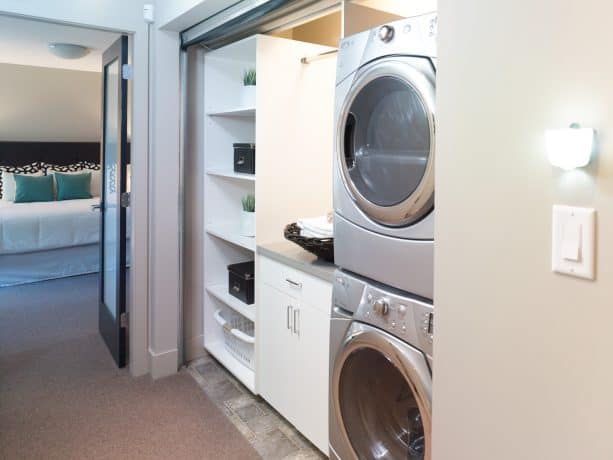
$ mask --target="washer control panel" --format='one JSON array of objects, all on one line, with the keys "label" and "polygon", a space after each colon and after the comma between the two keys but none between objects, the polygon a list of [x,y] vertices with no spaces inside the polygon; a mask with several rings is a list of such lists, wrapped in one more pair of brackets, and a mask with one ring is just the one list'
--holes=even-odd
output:
[{"label": "washer control panel", "polygon": [[389,311],[389,299],[383,298],[383,297],[374,302],[373,307],[374,312],[382,316],[388,315]]},{"label": "washer control panel", "polygon": [[354,275],[337,270],[335,278],[334,293],[335,305],[352,314],[353,319],[378,327],[420,349],[428,355],[432,355],[432,347],[434,328],[434,310],[432,304],[391,288],[368,281]]}]

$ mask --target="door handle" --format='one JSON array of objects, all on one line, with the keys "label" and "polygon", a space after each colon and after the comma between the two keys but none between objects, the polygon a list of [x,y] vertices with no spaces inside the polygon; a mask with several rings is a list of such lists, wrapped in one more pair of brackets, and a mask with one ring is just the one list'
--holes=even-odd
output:
[{"label": "door handle", "polygon": [[101,204],[94,204],[96,205],[91,205],[91,209],[92,211],[101,210],[102,208]]},{"label": "door handle", "polygon": [[300,311],[301,310],[297,309],[293,311],[293,332],[299,336],[300,336],[300,329],[299,325],[300,317]]},{"label": "door handle", "polygon": [[289,278],[286,278],[286,282],[295,287],[300,288],[302,287],[302,284],[298,282],[294,281]]},{"label": "door handle", "polygon": [[130,192],[125,192],[120,194],[120,203],[121,207],[126,208],[130,207],[131,200],[131,196]]},{"label": "door handle", "polygon": [[290,305],[288,305],[286,311],[286,319],[287,329],[291,331],[292,329],[292,327],[290,321],[291,312],[293,309],[294,308]]}]

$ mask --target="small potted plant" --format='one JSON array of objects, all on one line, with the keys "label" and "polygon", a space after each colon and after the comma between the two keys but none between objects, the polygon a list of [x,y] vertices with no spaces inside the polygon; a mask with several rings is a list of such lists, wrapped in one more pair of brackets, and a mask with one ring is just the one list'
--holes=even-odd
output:
[{"label": "small potted plant", "polygon": [[255,237],[255,228],[256,224],[255,217],[255,197],[253,194],[249,194],[242,198],[241,226],[241,235],[249,237]]},{"label": "small potted plant", "polygon": [[242,98],[243,106],[247,108],[255,106],[256,94],[256,69],[248,69],[244,71],[243,80],[243,87]]}]

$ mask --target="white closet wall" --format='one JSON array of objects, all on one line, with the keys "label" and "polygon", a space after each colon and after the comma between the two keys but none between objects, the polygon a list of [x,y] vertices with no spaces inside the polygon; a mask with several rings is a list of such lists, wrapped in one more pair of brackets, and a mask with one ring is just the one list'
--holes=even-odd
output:
[{"label": "white closet wall", "polygon": [[327,51],[331,48],[279,38],[264,36],[258,40],[258,83],[257,90],[258,106],[256,134],[257,144],[256,168],[258,179],[256,186],[258,243],[283,240],[283,229],[285,225],[303,217],[322,215],[332,210],[333,105],[334,99],[336,58],[332,56],[306,64],[301,63],[301,57],[311,56]]}]

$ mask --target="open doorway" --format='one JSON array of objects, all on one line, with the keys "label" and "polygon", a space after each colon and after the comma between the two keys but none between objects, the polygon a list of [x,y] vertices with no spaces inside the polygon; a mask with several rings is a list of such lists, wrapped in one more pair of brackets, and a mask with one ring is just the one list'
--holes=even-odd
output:
[{"label": "open doorway", "polygon": [[[72,342],[78,347],[78,340],[98,334],[105,279],[108,292],[108,276],[101,276],[101,266],[109,260],[108,249],[125,248],[129,225],[129,212],[125,211],[124,236],[104,245],[105,235],[103,222],[105,210],[120,204],[109,201],[109,190],[130,191],[129,127],[126,107],[125,161],[128,165],[124,175],[118,173],[117,164],[105,162],[103,114],[106,98],[103,89],[109,86],[103,64],[105,52],[121,39],[121,34],[117,33],[5,16],[0,16],[0,95],[3,102],[0,115],[0,354],[40,353],[59,344]],[[127,303],[127,289],[116,289],[123,306]],[[115,360],[120,367],[126,364],[126,351],[123,357]],[[120,64],[115,72],[121,80]],[[71,359],[60,354],[57,359]],[[112,217],[105,220],[113,223]]]}]

